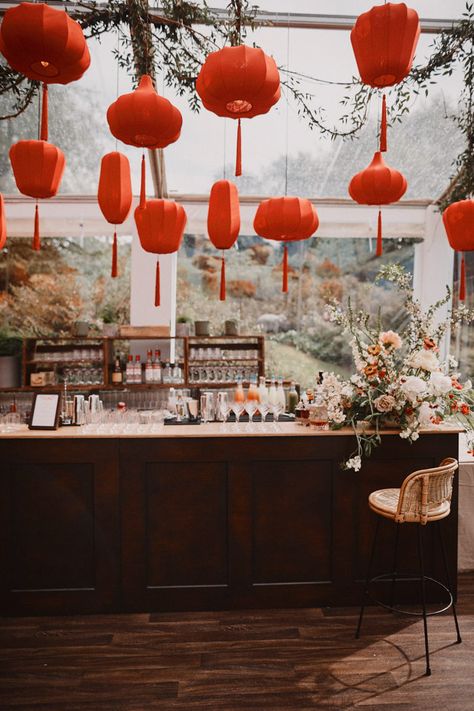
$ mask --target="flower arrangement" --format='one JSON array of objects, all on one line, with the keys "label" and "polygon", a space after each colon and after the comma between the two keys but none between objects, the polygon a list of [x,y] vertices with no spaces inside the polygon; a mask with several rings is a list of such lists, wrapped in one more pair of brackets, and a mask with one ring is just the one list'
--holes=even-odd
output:
[{"label": "flower arrangement", "polygon": [[470,380],[461,382],[455,358],[440,359],[439,345],[449,328],[458,329],[463,322],[468,323],[474,320],[474,310],[462,306],[452,310],[448,318],[440,318],[439,310],[450,301],[450,292],[424,312],[413,294],[410,274],[398,265],[385,265],[378,273],[375,281],[385,280],[394,284],[404,295],[404,306],[407,317],[406,326],[399,332],[384,330],[380,313],[374,325],[372,317],[364,311],[355,312],[349,302],[346,310],[336,303],[329,306],[330,319],[342,327],[349,337],[357,372],[346,381],[332,373],[324,373],[319,392],[327,406],[329,426],[333,429],[351,425],[357,438],[357,448],[342,466],[347,469],[360,470],[363,456],[369,456],[374,448],[380,444],[380,428],[388,426],[399,428],[401,438],[413,442],[418,439],[420,430],[453,420],[467,431],[469,444],[474,445],[474,394]]}]

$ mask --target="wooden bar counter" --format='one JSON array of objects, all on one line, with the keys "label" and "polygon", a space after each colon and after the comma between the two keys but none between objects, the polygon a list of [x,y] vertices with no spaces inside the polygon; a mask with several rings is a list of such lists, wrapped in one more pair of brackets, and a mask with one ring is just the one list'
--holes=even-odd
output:
[{"label": "wooden bar counter", "polygon": [[[341,470],[340,464],[356,447],[351,431],[318,432],[289,423],[155,427],[157,431],[93,432],[88,428],[63,428],[55,432],[20,430],[0,435],[0,615],[88,613],[114,611],[152,611],[338,605],[358,605],[374,523],[366,501],[371,490],[399,485],[412,470],[438,465],[444,457],[459,455],[457,430],[440,430],[424,433],[413,446],[401,440],[397,432],[384,432],[381,445],[358,472]],[[457,564],[457,480],[456,476],[452,513],[444,525],[453,580]],[[402,525],[400,555],[408,572],[416,569],[416,547],[413,526]],[[376,568],[386,570],[391,561],[393,524],[387,523],[381,530]],[[426,530],[428,573],[440,578],[439,560],[431,530]],[[401,586],[400,595],[418,597],[417,586],[410,592]]]}]

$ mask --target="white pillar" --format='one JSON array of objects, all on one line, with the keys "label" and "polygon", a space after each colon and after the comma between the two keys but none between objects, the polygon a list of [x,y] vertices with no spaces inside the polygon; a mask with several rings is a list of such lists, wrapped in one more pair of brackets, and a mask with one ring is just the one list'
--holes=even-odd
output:
[{"label": "white pillar", "polygon": [[146,252],[141,248],[137,234],[132,241],[131,264],[131,283],[130,320],[131,324],[136,326],[163,325],[169,326],[171,335],[174,335],[175,325],[176,303],[177,253],[159,256],[160,263],[161,303],[159,307],[154,306],[155,290],[156,256]]}]

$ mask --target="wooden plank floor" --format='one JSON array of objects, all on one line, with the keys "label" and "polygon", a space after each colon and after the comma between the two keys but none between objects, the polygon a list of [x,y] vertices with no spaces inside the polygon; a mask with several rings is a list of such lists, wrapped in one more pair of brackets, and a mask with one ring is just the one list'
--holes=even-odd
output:
[{"label": "wooden plank floor", "polygon": [[150,709],[228,711],[236,709],[258,710],[367,708],[372,711],[414,711],[436,708],[445,711],[471,711],[474,707],[474,575],[461,576],[459,608],[463,643],[456,646],[452,616],[443,615],[430,620],[433,677],[424,677],[422,623],[393,616],[377,608],[368,610],[361,640],[354,640],[357,608],[194,613],[111,615],[58,618],[4,618],[0,620],[0,710],[28,711],[142,711]]}]

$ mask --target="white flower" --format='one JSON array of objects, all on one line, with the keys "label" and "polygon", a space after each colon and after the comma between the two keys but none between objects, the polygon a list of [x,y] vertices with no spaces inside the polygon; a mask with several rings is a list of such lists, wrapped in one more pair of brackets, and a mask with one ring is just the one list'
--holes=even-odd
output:
[{"label": "white flower", "polygon": [[396,404],[395,398],[391,395],[383,394],[374,400],[374,404],[376,408],[379,412],[389,412],[393,410]]},{"label": "white flower", "polygon": [[414,432],[411,432],[410,438],[412,441],[416,441],[419,437],[419,433],[416,431],[412,431]]},{"label": "white flower", "polygon": [[420,407],[418,411],[418,418],[421,426],[426,427],[431,425],[431,418],[433,414],[433,410],[430,406],[429,402],[423,402]]},{"label": "white flower", "polygon": [[347,460],[345,465],[347,469],[352,469],[355,471],[359,471],[361,468],[361,458],[360,456],[356,456]]},{"label": "white flower", "polygon": [[420,368],[427,371],[432,371],[439,370],[440,365],[437,357],[435,353],[431,350],[427,350],[423,349],[414,353],[407,361],[408,365],[414,368]]},{"label": "white flower", "polygon": [[402,430],[399,436],[404,439],[408,439],[410,436],[410,431],[408,430]]},{"label": "white flower", "polygon": [[443,395],[450,391],[452,387],[451,377],[442,374],[441,372],[435,371],[436,372],[431,372],[428,387],[430,393],[434,395]]},{"label": "white flower", "polygon": [[407,376],[402,384],[401,382],[400,389],[407,397],[412,403],[417,401],[417,398],[426,394],[427,383],[418,376]]},{"label": "white flower", "polygon": [[380,342],[387,350],[394,349],[400,349],[402,345],[402,341],[400,337],[395,331],[389,330],[381,333],[379,338]]},{"label": "white flower", "polygon": [[472,384],[471,380],[468,380],[464,383],[463,388],[464,391],[472,389]]}]

